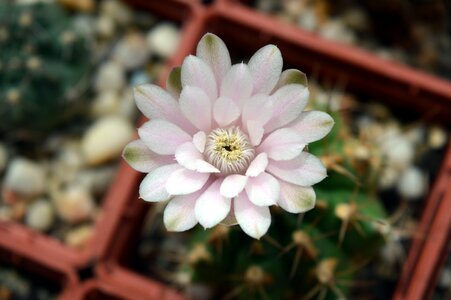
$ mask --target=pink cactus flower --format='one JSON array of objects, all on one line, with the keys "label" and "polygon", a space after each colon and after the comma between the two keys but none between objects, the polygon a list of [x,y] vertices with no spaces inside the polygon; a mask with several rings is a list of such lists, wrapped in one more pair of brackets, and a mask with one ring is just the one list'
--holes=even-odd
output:
[{"label": "pink cactus flower", "polygon": [[291,213],[301,213],[314,208],[316,196],[312,186],[326,177],[326,169],[318,158],[304,151],[306,144],[320,139],[329,133],[334,123],[333,119],[326,113],[318,111],[303,111],[307,103],[309,94],[304,73],[291,69],[282,72],[282,55],[275,45],[267,45],[256,52],[247,63],[232,64],[228,50],[222,39],[208,32],[199,42],[196,55],[186,57],[181,68],[174,69],[167,82],[167,91],[155,85],[149,84],[136,87],[134,95],[138,107],[150,120],[138,129],[139,139],[128,144],[124,150],[123,157],[136,170],[148,173],[140,185],[139,193],[142,199],[152,202],[169,201],[164,212],[164,223],[169,231],[185,231],[199,223],[205,228],[210,228],[220,223],[238,224],[247,235],[258,239],[266,233],[271,223],[270,206],[277,205]]}]

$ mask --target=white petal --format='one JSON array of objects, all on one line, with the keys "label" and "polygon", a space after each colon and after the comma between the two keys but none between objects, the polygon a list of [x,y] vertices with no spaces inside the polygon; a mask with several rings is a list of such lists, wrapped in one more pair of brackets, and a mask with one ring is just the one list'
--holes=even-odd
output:
[{"label": "white petal", "polygon": [[232,198],[236,196],[243,190],[246,185],[248,177],[242,175],[234,174],[235,175],[230,175],[225,178],[221,185],[220,190],[221,195],[228,198]]},{"label": "white petal", "polygon": [[182,66],[181,75],[182,87],[184,88],[187,86],[194,86],[199,88],[203,90],[208,96],[211,101],[217,98],[217,86],[215,78],[211,69],[203,60],[197,57],[191,55],[186,57],[184,61]]},{"label": "white petal", "polygon": [[308,83],[306,74],[296,69],[287,69],[282,72],[278,82],[275,87],[274,86],[273,92],[277,91],[280,88],[286,85],[291,84],[300,84],[307,87]]},{"label": "white petal", "polygon": [[216,225],[222,221],[228,214],[230,210],[231,204],[231,199],[224,197],[220,194],[220,187],[223,179],[217,179],[199,198],[196,203],[195,210],[195,214],[197,219],[202,226],[206,228],[210,228]]},{"label": "white petal", "polygon": [[264,129],[262,124],[258,121],[255,121],[251,120],[247,122],[247,130],[249,135],[250,141],[253,146],[255,146],[259,145],[263,137],[264,133]]},{"label": "white petal", "polygon": [[260,153],[260,154],[256,156],[249,166],[247,171],[246,172],[246,176],[255,177],[259,175],[263,172],[264,172],[268,164],[268,158],[266,153]]},{"label": "white petal", "polygon": [[152,170],[162,165],[173,163],[173,156],[165,156],[159,155],[151,151],[142,141],[138,139],[129,143],[123,150],[122,156],[127,162],[131,167],[140,172],[148,173]]},{"label": "white petal", "polygon": [[301,135],[295,130],[288,128],[283,128],[275,131],[268,136],[261,144],[257,149],[257,152],[267,152],[269,159],[280,160],[290,160],[295,158],[301,153],[305,146],[302,142]]},{"label": "white petal", "polygon": [[215,167],[202,159],[203,160],[197,160],[196,163],[196,171],[202,173],[220,173],[220,170]]},{"label": "white petal", "polygon": [[199,160],[203,160],[203,156],[202,155],[192,142],[186,142],[178,147],[175,153],[175,158],[180,165],[188,169],[192,170],[196,170],[196,161]]},{"label": "white petal", "polygon": [[273,98],[273,114],[271,118],[265,126],[265,131],[270,132],[287,124],[299,117],[301,113],[305,107],[307,103],[309,94],[308,89],[304,86],[297,84],[290,84],[284,86],[274,93]]},{"label": "white petal", "polygon": [[257,121],[261,124],[264,125],[269,121],[271,117],[273,112],[272,113],[273,104],[270,96],[266,95],[258,94],[260,95],[255,95],[246,101],[243,106],[242,119],[242,123],[246,125],[249,120]]},{"label": "white petal", "polygon": [[164,215],[163,217],[166,228],[170,231],[180,232],[188,230],[192,228],[197,224],[197,220],[195,216],[194,210],[195,204],[197,200],[200,195],[200,192],[196,192],[188,195],[176,196],[169,202],[164,211]]},{"label": "white petal", "polygon": [[189,128],[190,131],[193,127],[182,115],[177,102],[168,92],[158,86],[151,84],[144,84],[134,88],[134,98],[137,106],[142,113],[149,119],[164,119],[183,128]]},{"label": "white petal", "polygon": [[239,107],[237,105],[231,98],[221,97],[217,99],[214,105],[213,112],[214,118],[218,125],[222,127],[226,126],[230,124],[235,121],[239,117],[241,112]]},{"label": "white petal", "polygon": [[271,175],[264,172],[256,177],[250,177],[248,183],[245,188],[247,194],[251,202],[256,205],[261,206],[267,206],[271,205],[276,204],[280,194],[280,186],[278,180]]},{"label": "white petal", "polygon": [[321,161],[315,156],[305,152],[302,152],[297,158],[287,161],[276,161],[270,160],[267,169],[268,172],[281,179],[287,182],[303,186],[310,186],[323,180],[327,176],[327,172]]},{"label": "white petal", "polygon": [[201,189],[207,181],[210,175],[209,173],[201,173],[183,168],[172,173],[169,177],[166,183],[166,189],[169,194],[174,195],[183,195],[192,193],[197,191]]},{"label": "white petal", "polygon": [[181,93],[179,101],[181,110],[184,116],[197,128],[205,132],[209,132],[211,129],[211,111],[212,103],[208,97],[203,90],[197,87],[191,86],[185,86]]},{"label": "white petal", "polygon": [[278,81],[281,74],[283,63],[282,57],[280,51],[276,46],[272,45],[267,45],[258,50],[251,58],[248,64],[253,78],[253,94],[262,93],[268,94],[274,87]]},{"label": "white petal", "polygon": [[205,149],[206,141],[206,136],[205,132],[201,131],[200,131],[193,135],[193,143],[200,152],[203,153]]},{"label": "white petal", "polygon": [[139,193],[140,197],[146,201],[153,202],[158,202],[167,200],[170,198],[170,194],[166,190],[165,185],[168,179],[173,173],[181,168],[178,164],[172,164],[159,167],[147,174],[141,183],[139,189]]},{"label": "white petal", "polygon": [[220,92],[221,97],[226,97],[234,100],[241,107],[244,100],[249,98],[251,96],[253,88],[252,81],[252,77],[249,68],[246,64],[242,63],[240,64],[233,65],[224,78],[221,85]]},{"label": "white petal", "polygon": [[224,42],[217,36],[211,33],[206,33],[202,38],[198,44],[197,47],[196,55],[208,64],[213,72],[216,79],[217,84],[219,86],[228,70],[230,69],[231,65],[231,61],[230,57],[229,52]]},{"label": "white petal", "polygon": [[304,187],[297,185],[291,184],[283,181],[279,181],[281,189],[281,194],[278,203],[283,209],[291,213],[300,213],[305,212],[311,209],[315,206],[316,195],[312,187]]},{"label": "white petal", "polygon": [[327,135],[331,130],[334,124],[333,118],[328,114],[324,112],[318,111],[309,111],[307,112],[303,112],[297,120],[290,124],[290,128],[297,130],[301,135],[303,139],[303,143],[308,143],[316,141],[321,139]]},{"label": "white petal", "polygon": [[242,192],[239,196],[234,199],[234,208],[235,216],[240,226],[245,233],[254,238],[259,239],[267,232],[271,223],[271,217],[269,207],[265,206],[256,206],[248,199],[247,194]]},{"label": "white petal", "polygon": [[190,135],[176,125],[167,121],[160,119],[154,119],[147,122],[141,126],[138,130],[138,134],[141,139],[149,149],[158,154],[163,155],[167,155],[174,154],[178,146],[186,142],[191,140]]}]

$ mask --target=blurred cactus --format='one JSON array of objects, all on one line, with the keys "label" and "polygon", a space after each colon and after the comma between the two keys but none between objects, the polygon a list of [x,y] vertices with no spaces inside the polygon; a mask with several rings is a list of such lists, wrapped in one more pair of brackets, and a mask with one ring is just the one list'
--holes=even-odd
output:
[{"label": "blurred cactus", "polygon": [[[349,299],[349,292],[356,278],[356,271],[377,255],[384,242],[383,237],[375,224],[384,222],[386,212],[373,192],[375,188],[375,176],[378,172],[379,163],[371,161],[377,156],[354,155],[347,150],[348,139],[343,138],[349,134],[349,129],[340,113],[333,114],[336,123],[333,130],[326,139],[309,145],[309,151],[321,157],[329,169],[329,178],[315,186],[317,197],[317,204],[315,209],[302,215],[289,214],[273,206],[272,211],[272,224],[267,234],[259,241],[251,239],[238,228],[220,226],[210,230],[196,229],[191,240],[192,247],[183,266],[183,271],[190,273],[192,282],[210,286],[218,293],[212,299],[301,299]],[[355,140],[351,142],[364,146],[363,141]]]},{"label": "blurred cactus", "polygon": [[71,18],[64,10],[55,3],[19,4],[14,1],[1,1],[0,6],[0,118],[0,134],[7,134],[16,138],[27,139],[35,135],[44,133],[74,116],[85,106],[79,96],[85,91],[89,81],[86,75],[89,70],[89,54],[86,39],[78,34],[72,27]]}]

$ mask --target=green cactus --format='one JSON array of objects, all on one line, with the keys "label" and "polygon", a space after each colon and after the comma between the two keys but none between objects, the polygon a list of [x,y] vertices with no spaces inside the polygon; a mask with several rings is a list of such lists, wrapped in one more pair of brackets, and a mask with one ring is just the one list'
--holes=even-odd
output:
[{"label": "green cactus", "polygon": [[[375,221],[386,218],[386,212],[373,192],[375,183],[371,175],[378,172],[377,165],[369,163],[367,168],[359,171],[360,165],[345,153],[346,143],[342,137],[349,130],[342,116],[337,113],[332,115],[336,122],[334,129],[326,139],[309,145],[309,151],[323,159],[331,154],[343,158],[335,161],[329,165],[329,178],[315,186],[317,197],[317,208],[300,216],[284,212],[276,207],[272,209],[272,224],[267,234],[259,241],[250,238],[237,227],[217,227],[210,230],[196,229],[191,238],[191,251],[183,268],[191,274],[192,281],[212,286],[217,293],[213,299],[297,299],[301,296],[306,299],[340,299],[348,295],[357,269],[376,256],[384,241],[382,236],[374,226]],[[365,173],[360,182],[355,178],[360,171]]]},{"label": "green cactus", "polygon": [[79,35],[72,27],[71,16],[55,3],[47,4],[41,3],[30,5],[24,5],[11,1],[1,1],[0,6],[0,118],[0,135],[6,134],[26,139],[46,132],[74,116],[86,106],[80,96],[86,89],[89,82],[87,75],[89,71],[89,50],[87,39]]}]

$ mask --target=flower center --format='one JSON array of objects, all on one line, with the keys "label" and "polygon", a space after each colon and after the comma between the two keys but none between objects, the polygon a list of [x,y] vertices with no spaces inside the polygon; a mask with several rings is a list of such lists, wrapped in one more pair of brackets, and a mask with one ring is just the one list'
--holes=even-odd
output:
[{"label": "flower center", "polygon": [[236,174],[240,174],[245,172],[251,161],[254,157],[255,152],[246,135],[237,127],[230,127],[232,128],[225,129],[219,128],[214,130],[208,135],[205,150],[206,159],[223,173],[229,174],[233,173]]}]

